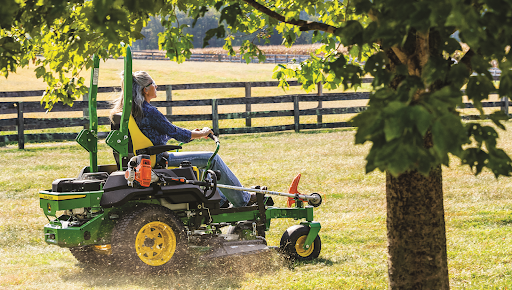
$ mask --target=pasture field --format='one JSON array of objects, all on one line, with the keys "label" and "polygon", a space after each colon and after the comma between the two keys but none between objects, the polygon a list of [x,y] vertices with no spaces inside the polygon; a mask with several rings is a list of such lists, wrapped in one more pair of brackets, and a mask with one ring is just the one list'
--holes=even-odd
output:
[{"label": "pasture field", "polygon": [[[324,204],[315,210],[315,219],[321,222],[322,251],[318,260],[302,263],[287,263],[277,255],[249,256],[242,259],[220,260],[202,264],[193,263],[180,272],[166,275],[137,275],[126,273],[115,267],[95,268],[78,263],[66,249],[48,245],[43,242],[42,227],[48,222],[39,207],[38,190],[49,189],[54,179],[75,176],[82,167],[88,165],[88,155],[79,145],[72,142],[27,144],[25,150],[18,150],[15,145],[0,148],[3,167],[0,179],[0,288],[9,289],[387,289],[385,178],[383,172],[364,173],[364,157],[370,146],[353,145],[354,131],[347,129],[310,131],[221,136],[220,154],[245,185],[267,185],[271,190],[286,191],[293,177],[300,172],[302,177],[299,189],[302,193],[320,192],[324,198]],[[510,178],[495,179],[489,171],[474,177],[466,167],[460,167],[455,159],[449,168],[443,168],[450,282],[453,289],[510,289],[512,285],[512,194]],[[276,246],[284,230],[297,222],[292,220],[281,220],[273,223],[267,235],[269,245]],[[508,131],[501,133],[500,145],[510,154],[512,150],[512,124],[507,124]],[[201,140],[186,145],[185,150],[213,150],[213,141]],[[106,144],[100,143],[99,164],[112,164],[114,160]],[[285,198],[275,197],[278,206],[284,206]]]}]

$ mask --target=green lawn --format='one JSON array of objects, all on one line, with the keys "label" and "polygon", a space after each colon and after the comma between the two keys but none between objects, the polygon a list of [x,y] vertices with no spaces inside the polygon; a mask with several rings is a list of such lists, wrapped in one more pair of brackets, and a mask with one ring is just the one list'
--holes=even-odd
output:
[{"label": "green lawn", "polygon": [[[220,154],[245,185],[266,185],[272,190],[285,192],[296,173],[303,173],[299,189],[303,193],[320,192],[324,198],[324,204],[315,210],[315,219],[321,222],[322,251],[318,260],[312,262],[289,264],[276,255],[252,256],[239,259],[192,265],[180,273],[160,276],[147,276],[127,274],[114,267],[95,269],[79,264],[66,249],[43,243],[42,228],[47,221],[39,207],[38,190],[49,189],[54,179],[76,176],[81,168],[88,164],[88,154],[78,145],[72,142],[40,144],[27,144],[25,150],[17,150],[15,145],[0,148],[0,157],[4,160],[0,182],[0,288],[19,289],[239,289],[387,289],[387,279],[385,178],[383,173],[364,174],[364,157],[369,147],[353,145],[354,130],[337,130],[222,136]],[[450,281],[453,289],[503,289],[512,287],[512,230],[512,191],[509,177],[496,180],[488,171],[476,177],[453,160],[451,168],[444,168],[444,183]],[[282,220],[274,222],[267,236],[270,245],[277,246],[284,229],[298,222],[291,220]],[[186,150],[213,150],[214,143],[203,139],[186,145]],[[114,162],[109,149],[101,142],[99,156],[100,164],[109,164]],[[512,147],[511,125],[507,124],[508,131],[502,134],[501,145],[510,154]],[[275,197],[278,205],[284,206],[285,198]]]},{"label": "green lawn", "polygon": [[[297,173],[303,173],[299,190],[303,193],[320,192],[324,198],[324,204],[315,210],[315,219],[321,222],[322,251],[318,260],[306,263],[288,264],[275,254],[192,265],[178,274],[159,276],[129,275],[114,267],[95,269],[79,264],[66,249],[47,245],[43,242],[42,229],[47,221],[39,206],[38,191],[51,188],[52,181],[58,178],[75,177],[81,168],[88,165],[88,154],[75,142],[45,143],[26,143],[26,150],[18,150],[16,143],[0,149],[3,167],[0,176],[0,289],[239,289],[387,289],[387,276],[385,178],[381,172],[364,174],[365,159],[369,146],[354,146],[354,131],[349,128],[311,131],[221,136],[221,155],[245,185],[267,185],[270,190],[285,191]],[[450,280],[453,289],[512,289],[512,210],[512,185],[509,178],[496,179],[488,171],[475,178],[466,167],[458,167],[458,161],[453,160],[450,168],[443,169]],[[144,61],[134,60],[134,70],[148,70],[159,84],[178,84],[198,82],[257,81],[270,81],[274,65],[256,64],[183,63],[179,65],[166,61]],[[32,71],[22,70],[6,79],[0,79],[0,87],[5,91],[44,89],[44,83],[34,80]],[[100,86],[119,86],[122,60],[110,60],[101,64]],[[241,96],[243,89],[234,91],[214,90],[176,91],[175,99],[213,98]],[[298,222],[283,220],[274,222],[267,236],[270,245],[277,246],[284,230]],[[512,124],[507,122],[508,131],[501,133],[500,145],[512,155]],[[202,140],[186,145],[186,150],[213,150],[213,141]],[[114,162],[109,148],[100,142],[99,164],[110,164]],[[253,126],[273,125],[282,122],[291,124],[293,119],[254,119]],[[277,87],[253,90],[253,96],[281,95],[283,91]],[[188,128],[211,126],[208,122],[177,124]],[[221,122],[221,127],[243,126],[243,120]],[[338,121],[348,116],[325,116],[324,122]],[[100,100],[112,100],[117,94],[101,94]],[[316,121],[315,117],[301,117],[301,123]],[[284,206],[286,199],[275,197],[278,206]],[[199,113],[209,108],[202,108],[180,113]],[[254,110],[269,110],[269,107],[252,106]],[[220,107],[222,113],[237,109]],[[159,92],[159,100],[164,100],[165,92]],[[304,93],[293,87],[290,93]],[[325,102],[323,107],[340,105]],[[347,102],[346,106],[365,105]],[[74,133],[81,128],[70,128]],[[88,71],[83,74],[88,79]]]}]

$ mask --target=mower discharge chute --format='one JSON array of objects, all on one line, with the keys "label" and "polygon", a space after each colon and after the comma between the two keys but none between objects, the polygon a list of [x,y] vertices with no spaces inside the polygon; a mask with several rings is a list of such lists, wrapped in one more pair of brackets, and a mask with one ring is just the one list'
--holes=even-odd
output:
[{"label": "mower discharge chute", "polygon": [[[279,250],[285,257],[297,260],[310,260],[318,257],[321,249],[320,223],[313,220],[313,208],[321,205],[322,197],[316,193],[309,195],[300,194],[297,190],[299,174],[286,193],[257,188],[249,188],[218,184],[218,173],[209,169],[211,162],[221,144],[216,136],[209,136],[216,141],[217,147],[202,175],[194,165],[184,161],[178,168],[159,168],[152,160],[154,155],[165,151],[181,149],[180,146],[169,145],[140,148],[135,146],[133,137],[138,135],[133,128],[134,120],[130,115],[132,97],[131,52],[128,46],[125,59],[124,99],[123,112],[116,130],[111,131],[106,140],[107,144],[114,149],[119,158],[117,165],[97,165],[97,125],[96,100],[99,66],[99,59],[95,55],[89,94],[89,107],[90,127],[79,133],[76,141],[90,153],[90,165],[82,169],[76,178],[55,179],[50,190],[39,191],[40,205],[49,222],[44,228],[45,242],[68,248],[79,262],[97,264],[114,264],[141,271],[159,270],[173,268],[192,256],[206,259],[234,255],[250,254],[270,250],[264,238],[273,218],[291,218],[304,221],[287,229],[281,239]],[[218,187],[257,192],[257,204],[241,207],[221,208]],[[274,207],[270,194],[288,197],[289,208]],[[132,157],[129,147],[134,149],[136,155]],[[122,162],[131,156],[126,165]]]}]

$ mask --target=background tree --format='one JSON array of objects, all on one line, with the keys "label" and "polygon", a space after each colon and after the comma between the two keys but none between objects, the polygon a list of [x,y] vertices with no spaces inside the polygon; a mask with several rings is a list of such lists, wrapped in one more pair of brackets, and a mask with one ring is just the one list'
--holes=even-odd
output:
[{"label": "background tree", "polygon": [[[353,121],[357,128],[356,143],[372,142],[367,159],[366,171],[380,170],[386,172],[389,286],[393,289],[449,289],[442,187],[442,165],[448,166],[450,156],[456,156],[477,175],[486,167],[497,176],[511,174],[511,160],[504,151],[496,147],[498,135],[494,127],[475,122],[462,122],[456,108],[462,104],[462,87],[483,116],[481,101],[494,93],[510,98],[512,83],[510,48],[512,40],[512,2],[508,0],[418,0],[414,1],[380,0],[325,1],[307,0],[284,1],[278,0],[232,0],[146,1],[122,0],[106,3],[100,0],[63,2],[55,0],[28,1],[20,4],[13,0],[6,0],[0,13],[0,68],[5,75],[34,60],[36,67],[36,75],[45,79],[50,88],[44,99],[49,105],[58,100],[71,104],[74,94],[84,93],[83,80],[75,77],[78,71],[91,65],[90,57],[94,52],[103,57],[119,56],[121,45],[142,38],[141,31],[151,16],[159,16],[165,31],[159,35],[160,45],[171,59],[180,62],[190,56],[194,36],[186,32],[188,25],[177,21],[180,12],[198,21],[211,11],[219,14],[218,24],[205,32],[203,45],[214,37],[224,40],[224,49],[234,55],[233,44],[237,34],[256,34],[263,41],[275,32],[282,36],[286,45],[293,45],[304,32],[313,31],[313,42],[323,42],[322,57],[314,55],[295,68],[280,65],[274,74],[285,88],[287,79],[297,78],[306,90],[312,89],[317,82],[324,82],[327,88],[357,88],[366,74],[374,76],[368,110],[356,116]],[[254,57],[264,60],[265,56],[253,40],[244,40],[240,48],[247,61]],[[470,48],[456,64],[450,56],[461,52],[461,46],[451,36],[455,31]],[[491,60],[497,60],[502,73],[498,88],[489,72]],[[335,51],[338,45],[349,47],[351,56],[366,62],[363,67]],[[502,121],[508,117],[498,112],[490,115],[496,127],[504,129]],[[319,20],[309,22],[302,17],[306,14]],[[41,53],[44,58],[34,58]]]},{"label": "background tree", "polygon": [[[206,12],[201,18],[195,19],[189,16],[184,12],[178,11],[176,17],[176,25],[186,24],[188,26],[183,29],[183,34],[188,34],[192,36],[192,43],[195,48],[203,47],[204,43],[203,40],[206,36],[206,32],[212,28],[218,28],[220,12],[214,9]],[[158,35],[164,31],[160,18],[150,17],[150,20],[140,33],[145,37],[138,40],[133,43],[133,48],[140,50],[155,50],[159,49],[159,40]],[[236,33],[232,42],[233,46],[238,46],[247,40],[251,41],[258,45],[281,45],[283,42],[283,37],[273,28],[271,34],[266,31],[261,31],[257,33],[248,34],[242,33]],[[312,32],[304,32],[296,40],[294,44],[312,44]],[[219,39],[214,36],[208,42],[207,47],[222,47],[224,44],[224,39]],[[316,20],[316,17],[308,15],[303,11],[300,16],[309,20]]]}]

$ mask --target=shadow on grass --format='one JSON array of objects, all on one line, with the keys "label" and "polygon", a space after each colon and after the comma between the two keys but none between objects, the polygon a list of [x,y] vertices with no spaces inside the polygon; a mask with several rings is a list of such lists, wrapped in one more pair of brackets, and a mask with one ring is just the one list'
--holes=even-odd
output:
[{"label": "shadow on grass", "polygon": [[102,287],[125,288],[138,287],[142,288],[185,289],[215,289],[240,288],[247,279],[246,274],[251,274],[258,273],[264,275],[270,275],[286,265],[285,261],[274,252],[242,256],[238,256],[227,258],[220,258],[208,261],[194,261],[182,266],[173,272],[144,274],[136,272],[130,272],[114,265],[108,266],[92,266],[81,264],[77,265],[82,269],[77,273],[67,274],[62,277],[63,280],[77,285],[83,284],[87,287]]},{"label": "shadow on grass", "polygon": [[328,259],[320,258],[318,258],[313,260],[307,261],[283,261],[283,265],[287,267],[289,270],[293,270],[297,267],[299,267],[305,265],[317,265],[329,267],[334,265],[336,263]]},{"label": "shadow on grass", "polygon": [[497,221],[497,224],[501,226],[507,226],[512,224],[512,217],[510,217],[500,220]]}]

